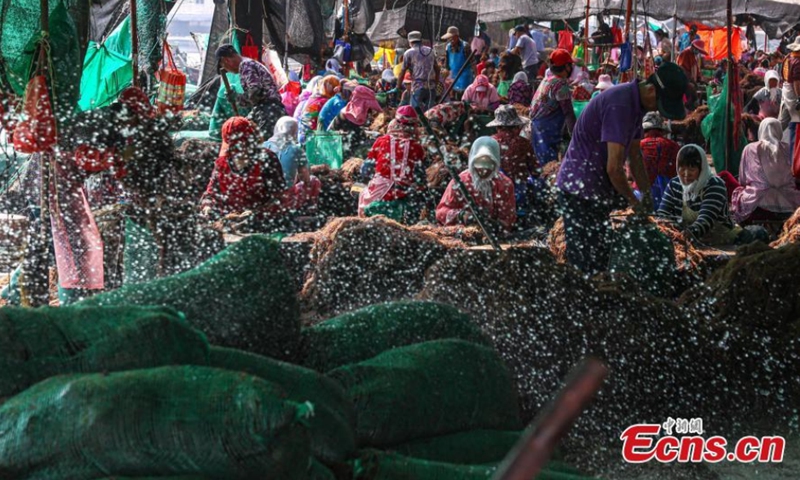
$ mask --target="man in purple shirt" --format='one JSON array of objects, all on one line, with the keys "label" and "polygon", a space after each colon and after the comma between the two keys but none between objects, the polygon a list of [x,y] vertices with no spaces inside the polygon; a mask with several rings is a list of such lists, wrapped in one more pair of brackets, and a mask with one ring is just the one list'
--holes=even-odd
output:
[{"label": "man in purple shirt", "polygon": [[[557,179],[566,235],[567,260],[585,274],[592,275],[607,270],[610,251],[610,231],[609,214],[615,209],[630,205],[638,213],[645,214],[653,211],[649,180],[642,160],[639,142],[642,136],[642,121],[645,113],[658,110],[664,118],[676,120],[683,119],[686,113],[683,104],[683,97],[688,81],[681,68],[667,61],[644,83],[634,82],[618,85],[591,100],[578,120],[568,149],[562,162]],[[626,159],[640,191],[644,193],[641,201],[637,199],[627,179],[625,168]]]}]

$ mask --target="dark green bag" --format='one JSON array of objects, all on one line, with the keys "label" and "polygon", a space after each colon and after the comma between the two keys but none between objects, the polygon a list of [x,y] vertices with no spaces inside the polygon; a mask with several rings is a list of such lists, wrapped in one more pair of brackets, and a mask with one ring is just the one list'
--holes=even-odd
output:
[{"label": "dark green bag", "polygon": [[185,313],[187,322],[207,335],[210,343],[221,346],[237,348],[277,358],[290,358],[299,340],[300,329],[299,310],[292,279],[286,269],[277,243],[258,234],[241,240],[192,270],[176,275],[140,284],[125,286],[115,291],[100,294],[76,304],[88,306],[123,305],[149,305],[168,306]]},{"label": "dark green bag", "polygon": [[360,446],[386,447],[425,438],[478,429],[515,430],[521,428],[518,411],[518,400],[509,374],[496,352],[488,348],[459,340],[439,340],[390,350],[372,359],[333,370],[328,375],[341,383],[355,405],[357,418],[357,438]]},{"label": "dark green bag", "polygon": [[480,329],[467,315],[448,305],[432,302],[392,302],[367,307],[336,317],[303,330],[302,334],[304,358],[299,362],[305,366],[321,372],[326,372],[341,366],[366,360],[394,348],[432,340],[452,338],[489,346],[490,342]]},{"label": "dark green bag", "polygon": [[3,478],[35,480],[100,478],[108,475],[151,476],[201,475],[216,479],[247,480],[254,478],[301,479],[309,463],[309,438],[303,419],[309,412],[303,405],[285,400],[286,394],[280,387],[253,376],[206,367],[180,366],[102,374],[59,376],[40,383],[12,398],[0,407],[0,468]]},{"label": "dark green bag", "polygon": [[287,394],[287,399],[300,403],[308,402],[312,405],[314,414],[308,421],[312,453],[318,458],[328,461],[344,461],[355,453],[355,414],[354,407],[339,384],[332,380],[312,370],[249,353],[231,349],[212,347],[209,366],[250,374],[280,386]]},{"label": "dark green bag", "polygon": [[482,430],[474,430],[413,441],[400,445],[394,446],[390,449],[398,454],[419,459],[446,463],[476,465],[481,464],[495,464],[503,460],[521,438],[521,432],[517,431]]},{"label": "dark green bag", "polygon": [[120,307],[95,308],[70,307],[29,309],[7,307],[0,310],[0,398],[11,396],[42,380],[58,374],[105,372],[145,368],[177,364],[205,364],[208,360],[208,345],[204,335],[191,328],[174,310],[163,308]]}]

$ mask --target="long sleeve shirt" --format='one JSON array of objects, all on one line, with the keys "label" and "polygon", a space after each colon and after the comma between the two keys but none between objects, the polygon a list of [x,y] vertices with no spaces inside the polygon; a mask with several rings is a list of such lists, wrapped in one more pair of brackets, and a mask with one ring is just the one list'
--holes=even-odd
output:
[{"label": "long sleeve shirt", "polygon": [[[730,228],[734,227],[728,208],[727,191],[724,181],[716,176],[712,176],[699,196],[687,203],[688,208],[699,213],[698,217],[688,228],[694,237],[700,239],[710,232],[716,223],[720,222]],[[658,210],[658,215],[663,217],[682,218],[683,206],[683,187],[679,178],[675,177],[670,182],[662,197],[661,205]]]}]

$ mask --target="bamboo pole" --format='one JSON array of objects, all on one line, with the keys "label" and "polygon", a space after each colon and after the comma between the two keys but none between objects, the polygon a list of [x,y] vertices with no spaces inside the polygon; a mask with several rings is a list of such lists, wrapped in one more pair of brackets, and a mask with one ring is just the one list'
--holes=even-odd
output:
[{"label": "bamboo pole", "polygon": [[138,27],[137,0],[130,0],[130,20],[132,61],[133,81],[133,86],[138,88],[139,84],[138,72],[139,74],[138,62],[139,52]]},{"label": "bamboo pole", "polygon": [[732,87],[733,79],[733,75],[737,74],[734,67],[732,50],[731,46],[732,40],[732,30],[733,26],[732,15],[732,0],[727,0],[727,14],[726,18],[727,26],[727,50],[728,67],[727,90],[725,112],[725,132],[726,136],[725,157],[725,171],[729,169],[731,160],[733,143],[733,134],[731,122],[731,112],[733,97]]}]

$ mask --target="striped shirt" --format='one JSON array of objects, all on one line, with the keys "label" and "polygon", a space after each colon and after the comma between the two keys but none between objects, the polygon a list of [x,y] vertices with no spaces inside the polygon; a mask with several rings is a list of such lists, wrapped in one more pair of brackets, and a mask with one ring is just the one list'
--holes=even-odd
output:
[{"label": "striped shirt", "polygon": [[[729,228],[735,228],[729,213],[728,206],[727,191],[724,181],[716,176],[712,176],[698,198],[693,199],[687,203],[688,208],[699,213],[697,220],[687,228],[695,238],[701,239],[710,232],[717,222],[721,222]],[[670,182],[662,197],[661,204],[658,210],[658,216],[676,218],[682,218],[683,198],[683,187],[679,178],[675,177]]]}]

